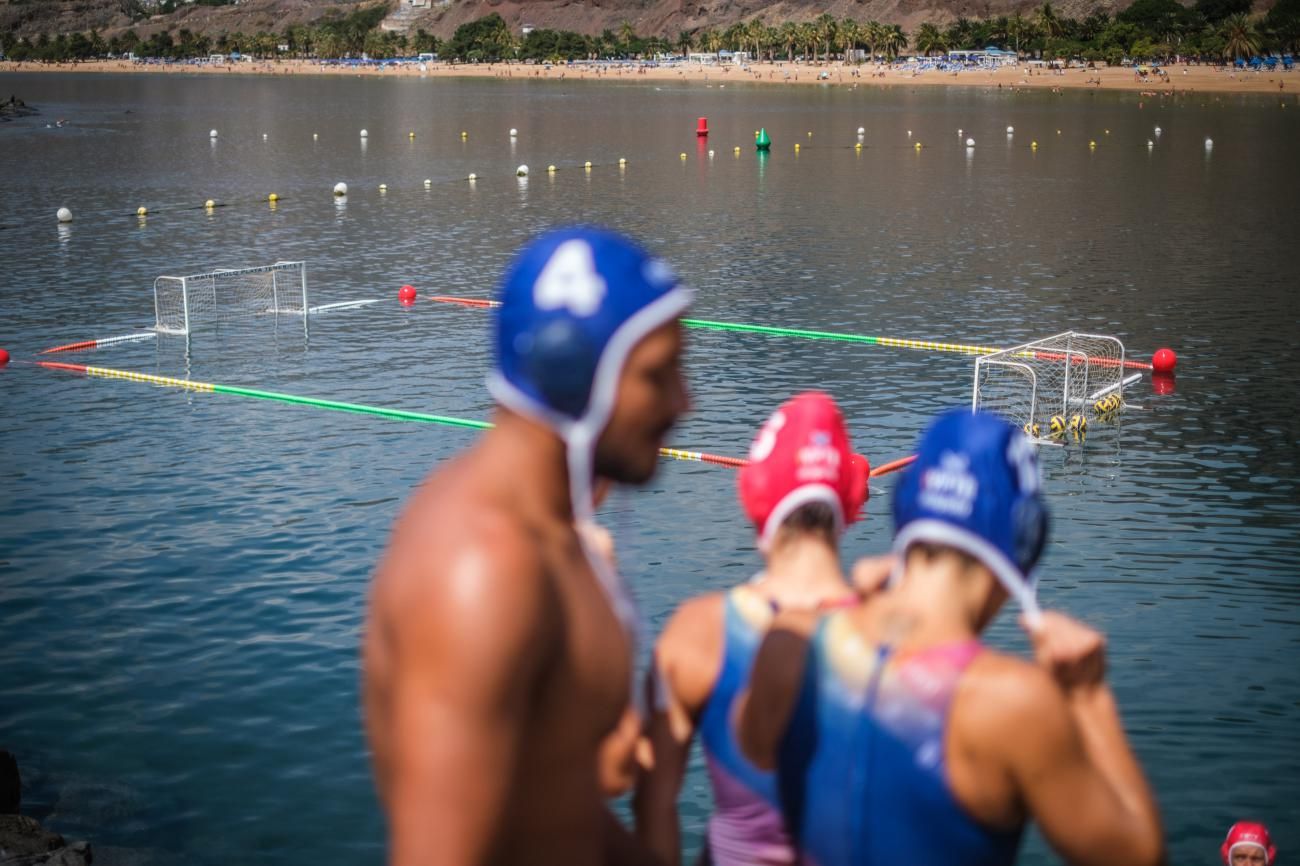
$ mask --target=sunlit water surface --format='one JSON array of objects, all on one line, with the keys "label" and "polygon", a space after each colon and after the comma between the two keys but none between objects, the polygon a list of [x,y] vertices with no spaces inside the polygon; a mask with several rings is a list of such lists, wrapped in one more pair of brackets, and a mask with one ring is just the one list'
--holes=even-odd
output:
[{"label": "sunlit water surface", "polygon": [[[1095,425],[1085,446],[1043,450],[1055,531],[1046,558],[1042,598],[1103,628],[1127,727],[1160,796],[1175,863],[1211,862],[1226,825],[1245,814],[1269,820],[1284,851],[1300,845],[1298,451],[1295,266],[1300,108],[1293,99],[1192,96],[1166,102],[1133,95],[520,82],[5,74],[0,84],[44,113],[0,128],[0,342],[16,359],[0,373],[0,745],[17,751],[28,780],[27,810],[66,833],[171,862],[380,863],[383,837],[359,724],[357,648],[368,577],[402,501],[431,467],[473,441],[473,432],[47,371],[24,363],[44,347],[151,326],[155,276],[305,259],[314,304],[380,297],[374,306],[299,319],[259,320],[197,331],[188,352],[176,337],[115,346],[64,360],[470,418],[487,416],[485,313],[424,302],[401,308],[395,290],[486,297],[516,245],[546,226],[580,220],[613,225],[645,239],[698,289],[698,317],[1002,346],[1071,328],[1118,335],[1138,357],[1169,344],[1182,358],[1173,394],[1134,385],[1121,425]],[[740,456],[765,413],[799,388],[826,388],[845,406],[856,444],[877,463],[907,454],[930,414],[968,402],[973,362],[965,356],[695,331],[688,348],[695,409],[672,438],[682,447]],[[758,564],[728,469],[668,461],[648,489],[616,494],[603,509],[633,586],[656,629],[682,598],[744,580]],[[850,557],[885,549],[892,479],[884,479],[844,545]],[[698,760],[682,794],[688,846],[696,849],[710,801]],[[995,645],[1025,650],[1009,614],[991,630]],[[770,158],[757,159],[749,142],[760,125],[775,139]],[[1022,861],[1050,862],[1042,841],[1031,836]],[[692,133],[701,114],[714,130],[706,143]],[[76,213],[69,226],[53,220],[60,204]],[[329,193],[339,179],[352,187],[345,201]]]}]

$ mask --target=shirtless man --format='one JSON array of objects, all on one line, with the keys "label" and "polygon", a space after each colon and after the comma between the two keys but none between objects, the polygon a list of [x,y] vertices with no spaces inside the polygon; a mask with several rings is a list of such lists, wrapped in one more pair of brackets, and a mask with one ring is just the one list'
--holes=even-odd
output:
[{"label": "shirtless man", "polygon": [[[742,751],[760,767],[776,767],[783,814],[807,861],[827,866],[904,862],[918,866],[1003,866],[1014,862],[1025,822],[1035,820],[1051,846],[1070,864],[1144,866],[1163,862],[1164,846],[1156,803],[1124,735],[1114,696],[1105,683],[1104,640],[1099,633],[1060,614],[1037,610],[1033,569],[1046,542],[1047,521],[1033,448],[1020,433],[993,416],[963,410],[940,417],[922,439],[916,461],[894,491],[896,575],[889,587],[858,608],[815,620],[792,613],[778,615],[758,653],[737,727]],[[978,638],[1010,595],[1019,603],[1036,658],[1032,663],[984,648]]]},{"label": "shirtless man", "polygon": [[495,322],[495,358],[488,386],[497,404],[494,427],[468,450],[435,471],[407,502],[373,582],[364,648],[365,717],[379,794],[387,813],[391,866],[506,864],[596,864],[640,861],[639,849],[604,804],[598,755],[629,704],[635,612],[615,572],[574,527],[591,518],[594,478],[641,484],[653,475],[663,438],[688,405],[680,364],[682,340],[679,318],[690,298],[668,267],[617,234],[591,228],[546,234],[524,248],[507,273]]}]

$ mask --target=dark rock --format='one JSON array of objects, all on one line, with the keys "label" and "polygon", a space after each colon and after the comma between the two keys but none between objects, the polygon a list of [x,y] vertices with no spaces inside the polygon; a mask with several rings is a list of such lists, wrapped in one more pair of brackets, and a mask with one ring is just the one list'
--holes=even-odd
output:
[{"label": "dark rock", "polygon": [[44,829],[35,819],[18,815],[0,815],[0,866],[87,866],[92,863],[93,855],[89,844],[85,842],[66,843],[61,835]]},{"label": "dark rock", "polygon": [[18,814],[21,801],[21,780],[16,759],[11,753],[5,750],[0,750],[0,814]]}]

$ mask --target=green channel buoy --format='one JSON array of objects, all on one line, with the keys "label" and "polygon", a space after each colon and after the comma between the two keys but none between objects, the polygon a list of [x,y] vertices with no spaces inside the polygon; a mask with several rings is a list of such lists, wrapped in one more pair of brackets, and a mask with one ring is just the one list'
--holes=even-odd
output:
[{"label": "green channel buoy", "polygon": [[770,150],[771,140],[765,128],[761,128],[755,139],[756,151],[766,151]]}]

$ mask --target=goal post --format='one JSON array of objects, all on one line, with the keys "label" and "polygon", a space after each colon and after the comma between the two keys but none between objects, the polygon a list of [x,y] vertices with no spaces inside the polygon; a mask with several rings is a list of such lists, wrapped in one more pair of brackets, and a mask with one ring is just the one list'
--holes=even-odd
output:
[{"label": "goal post", "polygon": [[188,335],[199,325],[270,313],[308,316],[309,309],[305,262],[295,261],[242,269],[222,269],[186,276],[160,276],[154,282],[155,330],[162,333]]},{"label": "goal post", "polygon": [[985,355],[976,359],[971,408],[996,413],[1036,436],[1038,430],[1048,430],[1052,418],[1068,419],[1090,413],[1102,415],[1120,407],[1126,383],[1124,345],[1115,337],[1067,331],[1063,333]]}]

